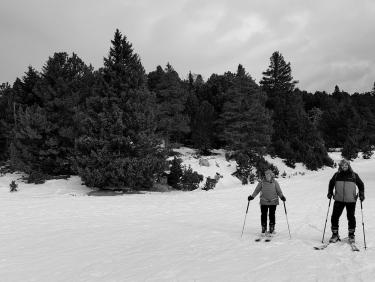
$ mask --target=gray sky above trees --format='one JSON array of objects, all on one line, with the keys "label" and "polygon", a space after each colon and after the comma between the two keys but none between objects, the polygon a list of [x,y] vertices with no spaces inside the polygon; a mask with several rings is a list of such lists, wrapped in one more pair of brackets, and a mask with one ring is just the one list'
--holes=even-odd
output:
[{"label": "gray sky above trees", "polygon": [[213,73],[221,74],[226,71],[235,71],[240,62],[258,83],[269,64],[269,59],[273,51],[280,51],[286,60],[291,62],[293,77],[299,81],[298,87],[309,91],[322,90],[332,92],[336,84],[343,90],[350,92],[371,91],[375,78],[375,1],[371,0],[253,0],[249,1],[223,0],[108,0],[104,1],[94,0],[0,0],[0,82],[14,82],[15,78],[23,75],[29,64],[39,70],[53,52],[63,51],[77,53],[87,64],[91,64],[96,68],[102,66],[103,57],[107,55],[115,29],[119,29],[133,45],[135,50],[140,56],[147,72],[155,70],[157,65],[165,66],[169,61],[182,78],[187,77],[188,72],[199,73],[206,79]]}]

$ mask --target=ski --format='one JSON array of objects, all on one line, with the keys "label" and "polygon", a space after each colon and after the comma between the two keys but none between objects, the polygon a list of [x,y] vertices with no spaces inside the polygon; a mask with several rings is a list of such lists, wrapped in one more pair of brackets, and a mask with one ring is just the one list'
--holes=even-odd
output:
[{"label": "ski", "polygon": [[328,247],[331,243],[329,242],[327,243],[325,243],[319,246],[314,246],[314,249],[317,250],[322,250]]},{"label": "ski", "polygon": [[273,234],[267,234],[266,237],[265,242],[270,242],[272,240],[273,236]]},{"label": "ski", "polygon": [[270,242],[272,239],[274,234],[271,234],[267,232],[268,233],[264,234],[258,235],[260,236],[256,238],[255,241],[255,242],[259,242],[263,240],[261,239],[264,239],[264,242]]},{"label": "ski", "polygon": [[359,249],[354,242],[349,242],[349,244],[351,247],[352,251],[361,251]]},{"label": "ski", "polygon": [[332,239],[331,239],[327,242],[322,244],[322,245],[319,246],[315,246],[314,249],[317,250],[322,250],[328,247],[330,244],[334,244],[341,241],[341,239],[339,238],[335,238],[337,239],[332,241]]},{"label": "ski", "polygon": [[[327,243],[325,243],[319,246],[314,246],[314,249],[317,250],[322,250],[328,247],[331,243],[329,242]],[[360,251],[356,244],[353,242],[348,242],[348,243],[350,246],[352,251]]]},{"label": "ski", "polygon": [[259,242],[264,238],[265,238],[266,235],[264,234],[262,234],[258,236],[255,240],[255,242]]}]

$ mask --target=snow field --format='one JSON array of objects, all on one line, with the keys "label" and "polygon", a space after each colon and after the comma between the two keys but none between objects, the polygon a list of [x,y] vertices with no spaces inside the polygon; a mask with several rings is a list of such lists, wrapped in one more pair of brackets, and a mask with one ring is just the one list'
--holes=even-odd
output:
[{"label": "snow field", "polygon": [[[292,238],[290,240],[282,202],[277,208],[276,221],[277,234],[271,243],[253,242],[260,229],[259,197],[250,203],[243,238],[240,237],[247,204],[247,197],[254,189],[256,184],[242,186],[238,180],[230,175],[235,169],[235,164],[226,162],[223,154],[209,158],[210,167],[200,167],[198,161],[183,149],[184,161],[205,176],[213,176],[217,172],[223,175],[215,189],[210,191],[176,192],[162,193],[148,192],[110,197],[91,197],[86,195],[90,190],[81,184],[78,177],[73,177],[68,180],[53,180],[41,185],[26,184],[18,181],[19,192],[9,194],[9,184],[17,175],[0,176],[0,281],[7,281],[272,281],[372,281],[375,276],[374,230],[375,226],[372,216],[375,211],[374,176],[375,159],[367,160],[357,159],[352,166],[365,183],[366,197],[364,208],[367,250],[363,250],[363,239],[360,204],[358,202],[356,213],[357,223],[356,240],[361,252],[352,252],[347,244],[339,243],[321,251],[313,250],[313,246],[320,244],[328,206],[327,191],[328,181],[336,170],[329,168],[315,172],[307,171],[300,165],[294,170],[285,167],[289,176],[296,172],[296,176],[277,179],[287,199],[286,205]],[[340,220],[340,237],[348,236],[345,211]],[[328,220],[325,239],[330,237],[330,221]],[[273,159],[282,174],[281,160]],[[340,157],[335,153],[331,155],[336,161]],[[305,172],[304,177],[298,172]]]}]

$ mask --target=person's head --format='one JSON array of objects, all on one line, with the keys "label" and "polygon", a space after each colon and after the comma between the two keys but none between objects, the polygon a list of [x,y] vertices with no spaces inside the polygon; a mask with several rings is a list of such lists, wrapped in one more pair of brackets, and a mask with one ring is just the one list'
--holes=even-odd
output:
[{"label": "person's head", "polygon": [[265,178],[268,182],[272,182],[274,180],[274,176],[275,176],[273,172],[271,172],[273,171],[269,169],[265,171]]},{"label": "person's head", "polygon": [[339,171],[352,171],[352,169],[350,165],[350,162],[348,160],[344,159],[342,159],[339,163]]}]

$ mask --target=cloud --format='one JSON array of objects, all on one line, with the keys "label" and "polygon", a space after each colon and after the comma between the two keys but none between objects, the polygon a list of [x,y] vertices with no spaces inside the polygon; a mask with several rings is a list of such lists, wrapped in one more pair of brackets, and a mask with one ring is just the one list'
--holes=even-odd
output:
[{"label": "cloud", "polygon": [[23,74],[29,64],[39,69],[53,52],[58,51],[76,52],[83,60],[97,68],[102,65],[103,57],[107,55],[115,28],[119,28],[133,44],[135,50],[140,56],[147,71],[152,71],[159,65],[164,65],[169,61],[183,78],[190,72],[201,73],[206,79],[213,73],[223,73],[228,70],[235,71],[239,63],[243,64],[247,70],[258,82],[261,78],[263,72],[268,67],[271,54],[277,50],[281,52],[286,60],[291,62],[294,79],[300,80],[299,87],[310,91],[323,90],[331,92],[336,84],[350,92],[371,90],[375,77],[375,68],[373,52],[375,48],[375,2],[370,0],[354,1],[349,0],[313,1],[287,0],[256,0],[248,1],[210,0],[203,1],[189,0],[162,0],[158,1],[146,0],[111,0],[107,1],[91,0],[62,1],[52,0],[2,0],[0,4],[0,34],[2,41],[0,52],[0,81],[12,81]]},{"label": "cloud", "polygon": [[256,15],[251,15],[241,20],[236,29],[225,33],[223,36],[218,38],[217,43],[220,44],[230,42],[245,42],[249,40],[254,34],[260,33],[264,31],[266,26],[265,22],[262,19]]}]

